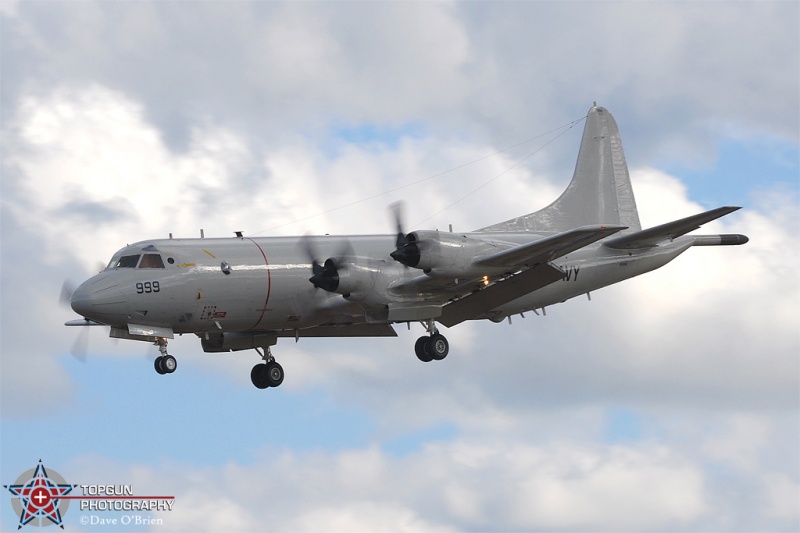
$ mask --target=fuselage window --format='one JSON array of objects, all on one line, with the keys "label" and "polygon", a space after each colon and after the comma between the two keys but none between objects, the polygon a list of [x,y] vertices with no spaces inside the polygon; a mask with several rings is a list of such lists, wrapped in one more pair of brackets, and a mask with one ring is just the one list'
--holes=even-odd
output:
[{"label": "fuselage window", "polygon": [[162,258],[159,254],[144,254],[138,268],[158,268],[162,269],[165,268]]},{"label": "fuselage window", "polygon": [[139,254],[136,255],[122,256],[113,268],[135,268],[139,260],[140,256]]}]

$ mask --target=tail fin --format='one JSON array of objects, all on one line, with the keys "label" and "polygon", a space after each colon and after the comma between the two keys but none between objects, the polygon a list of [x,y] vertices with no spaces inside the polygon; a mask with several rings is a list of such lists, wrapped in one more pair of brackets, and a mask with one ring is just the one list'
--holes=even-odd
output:
[{"label": "tail fin", "polygon": [[623,234],[641,230],[640,222],[617,124],[612,116],[606,109],[594,105],[588,112],[575,170],[571,183],[556,201],[539,211],[478,230],[489,232],[523,232],[546,233],[561,232],[583,226],[602,224],[628,226]]}]

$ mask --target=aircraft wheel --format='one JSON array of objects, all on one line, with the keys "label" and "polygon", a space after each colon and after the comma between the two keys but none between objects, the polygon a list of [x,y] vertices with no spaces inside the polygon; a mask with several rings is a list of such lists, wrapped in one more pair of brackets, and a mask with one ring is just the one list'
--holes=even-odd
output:
[{"label": "aircraft wheel", "polygon": [[428,339],[427,346],[427,351],[430,355],[432,359],[438,361],[443,359],[449,354],[449,344],[446,338],[442,334],[435,333]]},{"label": "aircraft wheel", "polygon": [[415,352],[418,359],[423,362],[429,362],[433,360],[433,358],[430,352],[430,344],[429,342],[430,338],[425,336],[418,338],[415,344]]},{"label": "aircraft wheel", "polygon": [[277,387],[281,385],[284,379],[284,371],[281,365],[274,361],[266,364],[266,371],[267,381],[270,387]]},{"label": "aircraft wheel", "polygon": [[154,367],[157,373],[161,375],[165,374],[167,372],[163,369],[162,364],[162,356],[158,356],[155,360],[154,363]]},{"label": "aircraft wheel", "polygon": [[171,355],[161,356],[161,361],[160,365],[163,370],[165,374],[171,374],[176,370],[177,366],[177,362],[175,358]]},{"label": "aircraft wheel", "polygon": [[251,371],[251,380],[254,386],[260,389],[267,389],[270,385],[268,379],[267,365],[260,363],[254,366]]}]

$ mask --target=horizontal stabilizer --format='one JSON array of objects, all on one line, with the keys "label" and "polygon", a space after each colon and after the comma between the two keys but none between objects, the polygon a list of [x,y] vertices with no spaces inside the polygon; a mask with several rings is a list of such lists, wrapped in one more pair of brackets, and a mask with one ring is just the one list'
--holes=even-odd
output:
[{"label": "horizontal stabilizer", "polygon": [[731,213],[741,208],[740,207],[726,206],[664,224],[634,233],[614,238],[602,243],[606,246],[615,249],[632,249],[653,247],[662,242],[674,239],[694,230],[699,229],[701,225]]},{"label": "horizontal stabilizer", "polygon": [[625,226],[608,226],[589,226],[575,229],[544,238],[488,256],[476,259],[473,264],[477,266],[492,267],[515,267],[530,266],[551,261],[625,229]]},{"label": "horizontal stabilizer", "polygon": [[562,279],[564,275],[563,271],[549,264],[540,264],[519,274],[493,284],[472,294],[445,306],[441,317],[438,321],[447,327],[451,327],[464,321],[478,316],[536,290]]}]

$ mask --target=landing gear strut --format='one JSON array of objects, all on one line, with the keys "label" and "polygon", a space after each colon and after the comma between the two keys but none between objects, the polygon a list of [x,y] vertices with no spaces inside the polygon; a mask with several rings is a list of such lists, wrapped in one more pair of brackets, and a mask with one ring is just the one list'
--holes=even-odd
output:
[{"label": "landing gear strut", "polygon": [[420,361],[427,362],[434,360],[442,360],[449,354],[449,344],[446,338],[438,332],[432,319],[427,321],[426,326],[430,335],[419,337],[415,344],[415,351],[416,355]]},{"label": "landing gear strut", "polygon": [[265,389],[271,387],[278,387],[284,381],[284,371],[281,365],[277,363],[272,355],[269,346],[264,353],[258,347],[256,350],[265,362],[257,364],[251,369],[251,380],[254,386],[260,389]]},{"label": "landing gear strut", "polygon": [[177,362],[175,358],[167,353],[167,338],[159,338],[155,343],[158,347],[161,355],[156,358],[154,362],[154,367],[157,373],[162,375],[165,374],[171,374],[177,369]]}]

